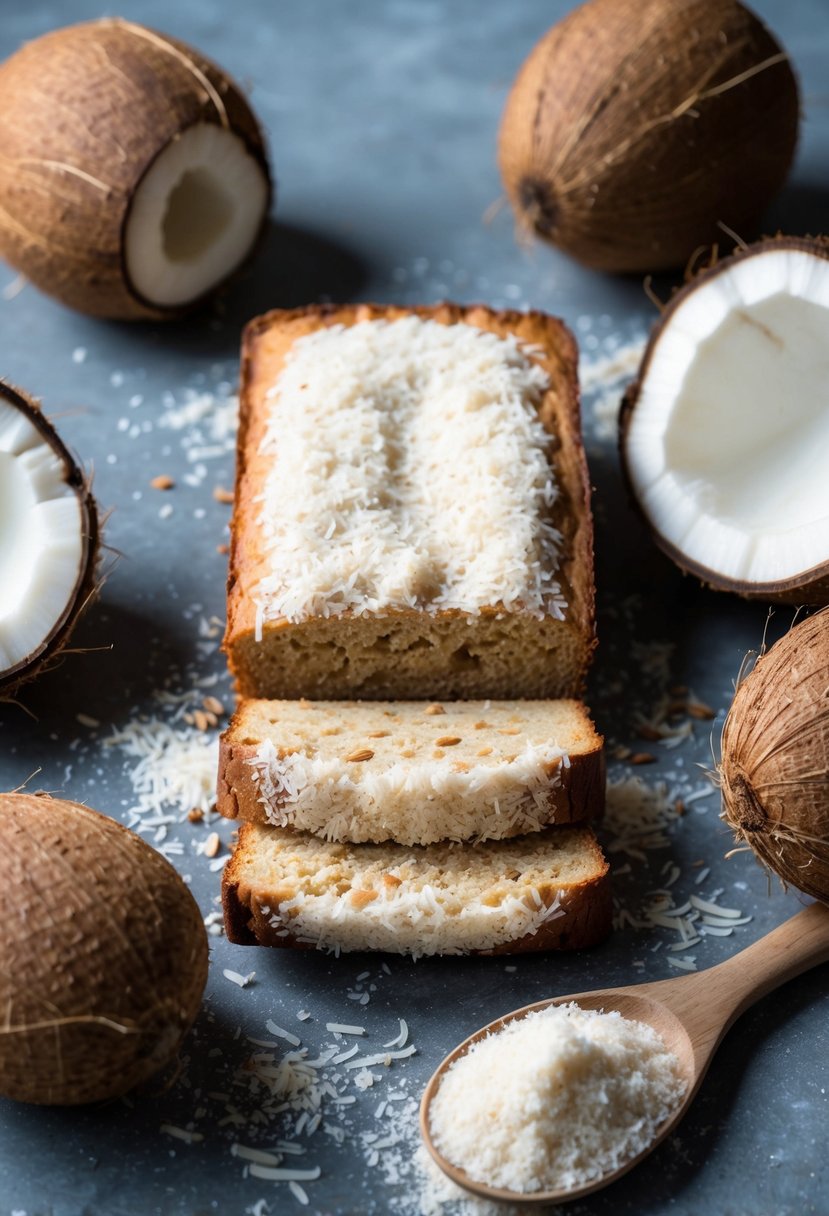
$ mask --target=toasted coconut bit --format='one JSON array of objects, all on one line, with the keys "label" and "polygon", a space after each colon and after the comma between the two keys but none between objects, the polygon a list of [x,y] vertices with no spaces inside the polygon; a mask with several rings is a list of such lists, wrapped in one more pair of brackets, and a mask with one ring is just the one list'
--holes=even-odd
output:
[{"label": "toasted coconut bit", "polygon": [[460,737],[454,736],[442,736],[436,740],[436,747],[451,747],[460,744],[462,741]]},{"label": "toasted coconut bit", "polygon": [[436,703],[428,706],[424,711],[426,715],[432,716],[445,714],[445,708],[440,704]]},{"label": "toasted coconut bit", "polygon": [[225,715],[225,708],[222,702],[212,695],[204,696],[202,704],[204,709],[209,713],[212,713],[218,717]]},{"label": "toasted coconut bit", "polygon": [[187,814],[188,821],[195,824],[200,823],[204,820],[204,811],[199,807],[192,807]]},{"label": "toasted coconut bit", "polygon": [[629,764],[638,765],[654,763],[656,760],[656,756],[651,753],[643,752],[637,752],[629,756]]},{"label": "toasted coconut bit", "polygon": [[175,488],[175,480],[170,476],[165,474],[154,477],[150,482],[150,487],[157,490],[166,491]]},{"label": "toasted coconut bit", "polygon": [[212,495],[215,501],[225,504],[232,504],[234,500],[234,495],[232,491],[220,486],[213,487]]},{"label": "toasted coconut bit", "polygon": [[203,851],[204,856],[208,858],[212,858],[216,857],[220,850],[221,846],[221,841],[217,832],[212,832],[205,843]]},{"label": "toasted coconut bit", "polygon": [[687,713],[692,717],[699,720],[713,720],[716,716],[716,711],[712,708],[704,703],[699,701],[689,701],[686,706]]},{"label": "toasted coconut bit", "polygon": [[226,555],[229,554],[229,544],[225,543],[222,543],[216,546],[216,552],[222,555]]},{"label": "toasted coconut bit", "polygon": [[384,738],[390,736],[391,732],[385,731],[380,730],[366,733],[368,738]]},{"label": "toasted coconut bit", "polygon": [[373,758],[374,753],[371,749],[366,748],[356,750],[345,757],[345,761],[356,763],[369,761]]}]

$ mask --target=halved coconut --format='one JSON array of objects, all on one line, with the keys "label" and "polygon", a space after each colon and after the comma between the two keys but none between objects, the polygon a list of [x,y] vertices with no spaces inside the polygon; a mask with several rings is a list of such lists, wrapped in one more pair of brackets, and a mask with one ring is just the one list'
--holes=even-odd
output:
[{"label": "halved coconut", "polygon": [[779,237],[758,242],[702,273],[675,296],[654,328],[637,380],[626,393],[620,418],[620,450],[628,483],[659,545],[683,568],[713,587],[772,601],[811,604],[829,603],[829,242],[818,239]]},{"label": "halved coconut", "polygon": [[0,67],[0,254],[36,285],[69,306],[99,316],[130,319],[173,317],[198,303],[228,278],[251,253],[264,226],[271,197],[271,185],[262,131],[240,89],[220,68],[188,45],[129,21],[108,18],[60,29],[26,44]]},{"label": "halved coconut", "polygon": [[62,650],[79,615],[94,591],[98,538],[97,509],[83,473],[35,402],[21,391],[0,382],[0,700],[10,699],[23,682],[33,677]]}]

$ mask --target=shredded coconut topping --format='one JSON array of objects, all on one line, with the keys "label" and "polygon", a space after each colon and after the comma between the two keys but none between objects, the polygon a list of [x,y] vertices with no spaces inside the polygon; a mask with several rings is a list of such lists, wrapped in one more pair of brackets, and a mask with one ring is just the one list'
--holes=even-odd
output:
[{"label": "shredded coconut topping", "polygon": [[[560,769],[552,766],[569,763],[566,752],[552,744],[526,744],[514,760],[485,765],[481,763],[459,771],[450,758],[419,763],[400,761],[385,769],[360,772],[355,778],[348,775],[339,757],[309,757],[299,752],[280,757],[271,739],[264,739],[250,762],[268,822],[278,826],[292,825],[331,840],[365,841],[379,838],[384,824],[399,819],[402,826],[396,837],[401,844],[428,843],[438,840],[493,839],[537,830],[548,821],[550,787],[560,782]],[[481,813],[482,802],[490,808],[486,816]]]},{"label": "shredded coconut topping", "polygon": [[452,608],[474,613],[490,605],[563,619],[566,606],[556,577],[561,537],[550,518],[557,492],[548,461],[552,439],[538,419],[538,405],[550,380],[513,337],[502,338],[465,324],[448,325],[407,316],[394,322],[368,321],[350,327],[332,326],[296,340],[277,382],[269,392],[274,406],[261,450],[273,459],[263,494],[260,518],[271,569],[257,587],[258,623],[282,618],[295,622],[311,617],[412,608],[435,612]]}]

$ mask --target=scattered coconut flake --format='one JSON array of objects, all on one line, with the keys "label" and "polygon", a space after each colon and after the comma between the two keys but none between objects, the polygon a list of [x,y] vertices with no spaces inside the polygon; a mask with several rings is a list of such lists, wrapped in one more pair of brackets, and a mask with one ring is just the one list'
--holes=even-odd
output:
[{"label": "scattered coconut flake", "polygon": [[193,1144],[198,1143],[204,1140],[204,1135],[199,1132],[193,1131],[168,1123],[162,1123],[159,1128],[163,1133],[189,1144]]},{"label": "scattered coconut flake", "polygon": [[224,977],[241,988],[248,986],[254,980],[256,972],[252,972],[245,976],[231,969],[224,969],[223,972]]},{"label": "scattered coconut flake", "polygon": [[281,1160],[281,1154],[265,1151],[234,1142],[230,1147],[231,1155],[250,1162],[262,1165],[277,1166]]},{"label": "scattered coconut flake", "polygon": [[401,1048],[406,1045],[408,1037],[408,1026],[404,1019],[399,1019],[400,1028],[397,1037],[382,1045],[387,1048]]},{"label": "scattered coconut flake", "polygon": [[272,1020],[268,1019],[265,1024],[267,1030],[271,1034],[286,1041],[293,1046],[298,1047],[301,1045],[301,1039],[289,1031],[275,1024]]},{"label": "scattered coconut flake", "polygon": [[251,1176],[264,1180],[285,1182],[298,1181],[315,1181],[322,1175],[319,1167],[307,1170],[277,1167],[272,1167],[252,1163],[248,1169]]},{"label": "scattered coconut flake", "polygon": [[713,902],[704,900],[695,895],[690,895],[690,902],[692,906],[701,912],[712,916],[724,918],[739,918],[743,915],[740,910],[721,907]]},{"label": "scattered coconut flake", "polygon": [[291,1192],[300,1204],[308,1206],[309,1200],[307,1193],[296,1180],[291,1180],[288,1185]]},{"label": "scattered coconut flake", "polygon": [[331,1032],[337,1034],[364,1035],[367,1029],[363,1026],[352,1025],[339,1023],[330,1022],[326,1024],[326,1029]]},{"label": "scattered coconut flake", "polygon": [[694,956],[671,956],[666,960],[670,965],[676,968],[687,971],[696,971],[697,968]]},{"label": "scattered coconut flake", "polygon": [[361,1067],[368,1068],[378,1065],[389,1066],[393,1060],[402,1059],[414,1054],[417,1050],[413,1044],[401,1050],[384,1052],[373,1055],[364,1056],[348,1062],[346,1068],[351,1069]]}]

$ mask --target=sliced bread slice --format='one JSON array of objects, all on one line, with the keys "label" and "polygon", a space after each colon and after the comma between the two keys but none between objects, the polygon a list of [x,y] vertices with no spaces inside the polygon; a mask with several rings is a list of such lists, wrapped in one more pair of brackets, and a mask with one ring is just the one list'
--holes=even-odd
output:
[{"label": "sliced bread slice", "polygon": [[604,808],[604,748],[584,706],[577,701],[357,702],[251,700],[241,704],[221,740],[217,805],[223,815],[307,831],[330,840],[358,842],[391,840],[407,845],[449,841],[500,839],[534,831],[553,823],[569,823],[598,817]]},{"label": "sliced bread slice", "polygon": [[362,304],[272,312],[251,322],[244,335],[237,479],[232,529],[225,650],[242,697],[381,698],[569,697],[580,693],[595,641],[592,525],[587,468],[580,433],[576,345],[565,325],[551,316],[450,305],[410,309]]},{"label": "sliced bread slice", "polygon": [[243,824],[235,853],[223,872],[223,899],[228,939],[239,944],[314,947],[339,952],[374,950],[413,955],[525,952],[552,949],[580,949],[599,943],[610,931],[611,901],[607,863],[592,832],[586,828],[552,828],[522,837],[468,847],[444,843],[410,848],[392,844],[349,844],[326,842],[310,835],[257,824]]}]

